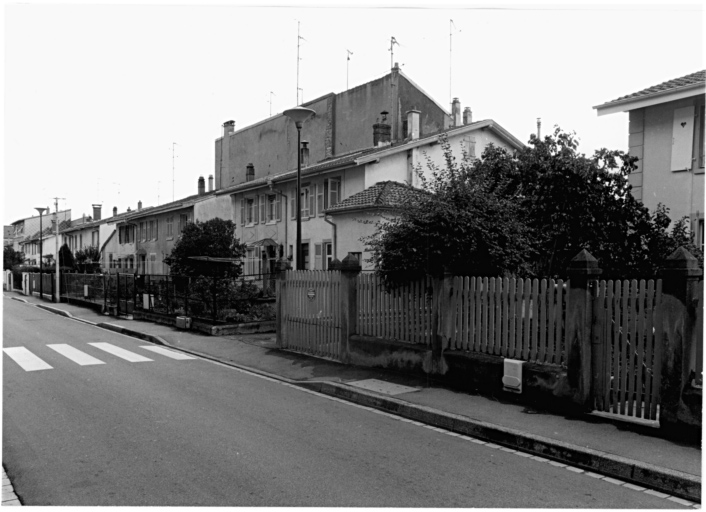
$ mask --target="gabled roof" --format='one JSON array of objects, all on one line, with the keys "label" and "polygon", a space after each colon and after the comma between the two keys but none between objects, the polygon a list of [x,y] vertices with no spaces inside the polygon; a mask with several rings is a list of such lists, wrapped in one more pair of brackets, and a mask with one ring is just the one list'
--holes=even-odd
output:
[{"label": "gabled roof", "polygon": [[706,70],[702,70],[679,78],[672,79],[627,95],[594,107],[598,111],[598,115],[602,115],[630,110],[683,98],[706,92]]},{"label": "gabled roof", "polygon": [[325,213],[333,215],[356,210],[371,209],[394,209],[417,199],[422,196],[429,193],[413,187],[409,185],[393,181],[384,181],[376,184],[348,197],[334,206],[325,210]]},{"label": "gabled roof", "polygon": [[135,219],[163,213],[184,208],[189,207],[196,203],[206,199],[216,194],[215,190],[201,194],[197,194],[180,199],[172,202],[166,203],[162,205],[143,208],[139,210],[128,212],[125,220],[131,220]]}]

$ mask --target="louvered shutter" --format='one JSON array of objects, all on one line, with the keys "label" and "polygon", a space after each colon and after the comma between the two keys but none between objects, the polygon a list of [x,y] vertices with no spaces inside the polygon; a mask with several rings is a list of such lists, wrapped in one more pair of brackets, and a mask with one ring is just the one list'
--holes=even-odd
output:
[{"label": "louvered shutter", "polygon": [[324,205],[324,195],[325,185],[323,186],[318,186],[317,195],[317,212],[319,215],[323,215]]},{"label": "louvered shutter", "polygon": [[334,180],[330,180],[330,186],[329,184],[330,192],[330,198],[329,203],[331,207],[335,206],[339,202],[340,198],[340,179],[336,179]]},{"label": "louvered shutter", "polygon": [[281,220],[281,198],[279,193],[275,197],[275,210],[276,220],[279,221]]},{"label": "louvered shutter", "polygon": [[291,192],[290,201],[290,206],[291,218],[294,219],[296,218],[296,190],[295,190]]},{"label": "louvered shutter", "polygon": [[241,225],[244,225],[245,223],[245,199],[243,198],[241,198],[241,215],[240,213],[241,219]]},{"label": "louvered shutter", "polygon": [[316,197],[316,186],[317,185],[313,184],[310,186],[309,201],[309,217],[315,216],[316,214],[316,207],[315,203]]},{"label": "louvered shutter", "polygon": [[266,206],[267,202],[266,201],[266,196],[264,195],[260,195],[260,222],[263,223],[267,223]]}]

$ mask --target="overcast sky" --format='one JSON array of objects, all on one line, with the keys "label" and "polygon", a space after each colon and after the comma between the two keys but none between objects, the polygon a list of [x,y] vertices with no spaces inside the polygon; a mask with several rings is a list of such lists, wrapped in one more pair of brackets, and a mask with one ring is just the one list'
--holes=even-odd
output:
[{"label": "overcast sky", "polygon": [[627,113],[599,117],[592,107],[658,83],[703,69],[703,2],[679,4],[632,3],[616,6],[609,3],[446,3],[443,9],[428,3],[388,3],[388,7],[305,7],[312,4],[278,2],[285,7],[257,8],[215,1],[206,7],[179,2],[42,4],[30,2],[4,4],[4,225],[35,213],[34,206],[51,206],[58,195],[60,209],[71,208],[74,218],[92,212],[91,203],[102,203],[105,217],[116,205],[121,213],[141,200],[144,206],[156,205],[196,193],[198,176],[214,173],[214,142],[221,134],[223,121],[234,119],[238,130],[297,104],[297,26],[301,34],[299,81],[304,101],[347,88],[357,86],[390,72],[390,38],[395,37],[394,58],[404,73],[448,110],[451,96],[460,98],[462,108],[470,105],[475,120],[493,119],[525,143],[536,128],[536,119],[541,116],[543,134],[557,125],[576,132],[587,155],[601,147],[627,150]]}]

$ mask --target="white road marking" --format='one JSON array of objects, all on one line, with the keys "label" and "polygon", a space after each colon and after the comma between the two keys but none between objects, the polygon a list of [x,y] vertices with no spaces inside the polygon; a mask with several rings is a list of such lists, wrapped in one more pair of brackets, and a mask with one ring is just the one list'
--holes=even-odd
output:
[{"label": "white road marking", "polygon": [[94,365],[105,364],[104,362],[67,344],[52,344],[47,346],[62,355],[76,363],[82,366],[89,365]]},{"label": "white road marking", "polygon": [[141,348],[157,353],[176,360],[192,360],[197,358],[182,353],[169,350],[162,347],[156,346],[141,346]]},{"label": "white road marking", "polygon": [[9,347],[2,350],[20,366],[20,367],[26,371],[34,371],[52,369],[52,367],[34,354],[24,347]]},{"label": "white road marking", "polygon": [[130,362],[148,362],[153,360],[140,355],[121,348],[109,343],[102,342],[98,343],[90,343],[88,344],[104,351]]}]

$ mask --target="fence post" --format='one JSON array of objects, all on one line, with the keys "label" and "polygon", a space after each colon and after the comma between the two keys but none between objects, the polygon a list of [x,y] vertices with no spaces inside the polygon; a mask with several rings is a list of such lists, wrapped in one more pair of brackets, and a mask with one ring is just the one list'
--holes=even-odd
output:
[{"label": "fence post", "polygon": [[217,296],[216,289],[216,278],[214,275],[212,283],[212,301],[213,299],[212,308],[212,318],[213,324],[215,327],[217,317],[217,313],[216,296]]},{"label": "fence post", "polygon": [[697,308],[703,308],[703,304],[698,304],[698,287],[704,284],[700,279],[704,273],[698,266],[698,262],[685,248],[680,247],[664,261],[662,271],[662,299],[659,307],[661,311],[661,325],[656,326],[658,336],[656,341],[661,344],[662,363],[661,368],[660,409],[659,417],[660,427],[663,431],[684,434],[685,427],[689,430],[696,429],[700,435],[701,425],[701,391],[694,386],[696,363],[697,343],[703,343],[703,339],[697,339]]},{"label": "fence post", "polygon": [[567,298],[566,323],[566,358],[568,370],[568,380],[573,392],[573,401],[582,408],[592,409],[591,397],[592,371],[592,342],[593,304],[592,289],[602,272],[597,261],[587,250],[583,249],[579,254],[572,259],[567,270],[570,282]]},{"label": "fence post", "polygon": [[285,343],[284,337],[283,296],[286,289],[286,271],[292,267],[286,259],[281,259],[276,262],[277,275],[276,273],[276,346],[279,348],[285,348],[284,341]]},{"label": "fence post", "polygon": [[343,259],[339,264],[333,265],[334,269],[341,271],[341,345],[340,360],[344,363],[348,363],[350,359],[350,339],[357,329],[358,314],[357,291],[358,276],[362,269],[357,257],[350,254]]}]

